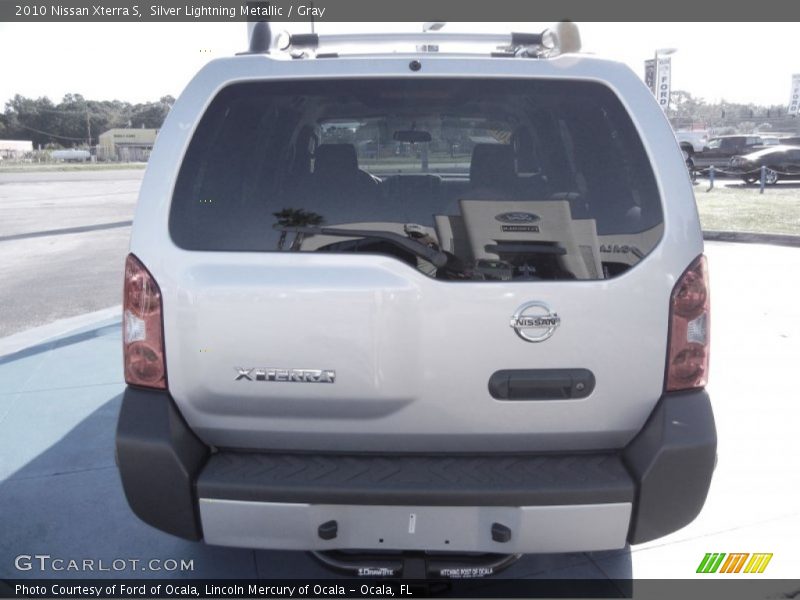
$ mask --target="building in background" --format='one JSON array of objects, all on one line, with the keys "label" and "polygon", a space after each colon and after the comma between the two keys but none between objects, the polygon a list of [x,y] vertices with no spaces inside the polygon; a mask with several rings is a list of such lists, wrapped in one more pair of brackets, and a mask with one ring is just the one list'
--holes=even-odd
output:
[{"label": "building in background", "polygon": [[136,129],[118,128],[109,130],[101,134],[98,139],[97,154],[98,160],[127,162],[132,161],[147,161],[154,144],[159,129]]},{"label": "building in background", "polygon": [[6,140],[0,139],[0,159],[19,159],[23,158],[25,154],[33,151],[33,145],[32,141],[26,140]]}]

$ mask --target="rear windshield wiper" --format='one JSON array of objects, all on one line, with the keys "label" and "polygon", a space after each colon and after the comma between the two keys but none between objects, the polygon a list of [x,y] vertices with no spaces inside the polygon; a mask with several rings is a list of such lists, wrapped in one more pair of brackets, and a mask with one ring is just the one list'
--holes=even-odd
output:
[{"label": "rear windshield wiper", "polygon": [[412,238],[388,231],[305,226],[284,226],[277,224],[272,227],[279,231],[310,235],[324,235],[344,237],[358,237],[379,239],[388,241],[428,261],[437,267],[442,268],[449,260],[445,253],[422,243]]}]

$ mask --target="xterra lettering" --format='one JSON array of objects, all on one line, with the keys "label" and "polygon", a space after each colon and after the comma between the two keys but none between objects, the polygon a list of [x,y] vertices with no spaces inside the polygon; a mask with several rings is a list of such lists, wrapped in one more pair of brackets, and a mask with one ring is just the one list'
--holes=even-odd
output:
[{"label": "xterra lettering", "polygon": [[243,380],[252,381],[283,382],[322,383],[334,383],[336,375],[334,370],[294,369],[266,368],[244,368],[236,367],[237,374],[235,381]]}]

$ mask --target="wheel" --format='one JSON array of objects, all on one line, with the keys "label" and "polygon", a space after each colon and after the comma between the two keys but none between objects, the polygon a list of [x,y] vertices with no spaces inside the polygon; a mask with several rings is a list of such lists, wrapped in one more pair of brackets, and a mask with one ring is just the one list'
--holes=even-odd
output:
[{"label": "wheel", "polygon": [[685,163],[686,167],[690,176],[692,182],[695,182],[697,178],[698,172],[694,164],[693,160],[690,156],[686,156],[686,154],[684,151]]},{"label": "wheel", "polygon": [[769,185],[773,185],[777,183],[779,179],[778,173],[770,168],[767,168],[765,174],[765,182]]},{"label": "wheel", "polygon": [[752,175],[747,175],[742,177],[742,181],[747,184],[752,184],[758,181],[760,179],[756,176]]}]

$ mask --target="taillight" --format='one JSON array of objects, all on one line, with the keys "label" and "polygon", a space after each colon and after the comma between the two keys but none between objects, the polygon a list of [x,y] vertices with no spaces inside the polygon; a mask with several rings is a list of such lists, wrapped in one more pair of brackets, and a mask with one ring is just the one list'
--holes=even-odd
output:
[{"label": "taillight", "polygon": [[123,343],[125,380],[128,384],[153,388],[166,389],[166,372],[163,337],[161,293],[154,278],[133,254],[129,254],[126,260],[124,286],[123,311]]},{"label": "taillight", "polygon": [[709,292],[707,262],[705,256],[700,255],[683,274],[673,290],[670,303],[670,325],[667,361],[666,391],[676,391],[704,387],[707,383],[709,356],[710,297]]}]

